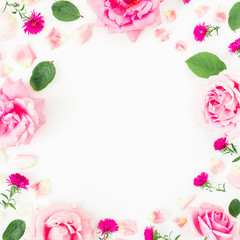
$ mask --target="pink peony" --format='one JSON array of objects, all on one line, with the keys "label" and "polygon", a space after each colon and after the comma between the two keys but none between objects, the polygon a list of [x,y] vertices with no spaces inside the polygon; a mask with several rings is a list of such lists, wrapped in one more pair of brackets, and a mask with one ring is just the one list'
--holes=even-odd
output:
[{"label": "pink peony", "polygon": [[44,100],[29,97],[28,93],[22,81],[13,82],[9,79],[7,79],[0,90],[0,149],[5,149],[12,146],[17,146],[21,144],[29,144],[34,134],[44,122],[44,117],[42,111]]},{"label": "pink peony", "polygon": [[159,7],[161,0],[97,0],[88,0],[89,5],[90,5],[98,17],[98,25],[103,27],[107,27],[109,33],[126,33],[131,41],[135,42],[143,29],[148,26],[152,26],[154,27],[161,23],[160,12]]},{"label": "pink peony", "polygon": [[214,240],[234,240],[237,233],[237,229],[236,222],[232,221],[231,217],[225,214],[223,209],[220,207],[207,203],[202,203],[200,207],[201,208],[192,208],[191,210],[187,221],[191,231],[194,237],[198,237],[203,236],[209,239]]},{"label": "pink peony", "polygon": [[62,239],[69,240],[93,240],[93,230],[91,226],[91,219],[89,213],[84,210],[78,206],[72,205],[63,205],[59,206],[53,205],[52,206],[39,208],[32,216],[32,221],[30,221],[29,230],[35,240],[58,240]]},{"label": "pink peony", "polygon": [[231,134],[238,135],[240,131],[239,125],[240,127],[240,76],[226,70],[215,76],[211,76],[207,82],[202,97],[202,107],[201,107],[203,123],[213,130],[217,130],[221,133],[226,134]]}]

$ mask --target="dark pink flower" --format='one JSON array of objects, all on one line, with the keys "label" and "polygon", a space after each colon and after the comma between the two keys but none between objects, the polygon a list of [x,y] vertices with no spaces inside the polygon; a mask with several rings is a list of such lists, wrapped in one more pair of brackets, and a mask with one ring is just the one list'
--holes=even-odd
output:
[{"label": "dark pink flower", "polygon": [[43,27],[44,29],[44,24],[43,15],[42,17],[41,13],[37,13],[33,10],[30,17],[26,17],[27,19],[23,26],[24,30],[25,33],[32,34],[37,34],[42,31]]},{"label": "dark pink flower", "polygon": [[144,232],[144,236],[145,240],[155,240],[153,239],[154,237],[154,227],[146,227],[145,231]]},{"label": "dark pink flower", "polygon": [[194,186],[198,187],[202,187],[208,180],[208,174],[204,172],[203,172],[195,178],[194,179]]},{"label": "dark pink flower", "polygon": [[103,219],[105,220],[100,220],[98,224],[97,228],[101,230],[101,234],[104,235],[106,235],[104,234],[111,232],[109,233],[117,232],[119,228],[119,227],[116,221],[112,219],[108,218]]},{"label": "dark pink flower", "polygon": [[230,52],[233,53],[237,53],[235,52],[240,53],[240,38],[234,41],[234,42],[229,45],[229,47],[228,47]]},{"label": "dark pink flower", "polygon": [[204,41],[207,34],[210,26],[209,25],[205,25],[205,22],[204,22],[202,23],[201,23],[194,28],[194,32],[193,32],[195,40],[198,41],[202,42],[203,41]]},{"label": "dark pink flower", "polygon": [[183,0],[183,3],[186,4],[190,2],[192,0]]},{"label": "dark pink flower", "polygon": [[8,185],[11,186],[15,185],[16,187],[20,189],[20,188],[28,190],[27,189],[28,184],[29,186],[29,181],[25,176],[21,175],[18,173],[14,174],[11,174],[7,180]]},{"label": "dark pink flower", "polygon": [[217,139],[214,143],[214,147],[216,151],[221,151],[222,150],[230,144],[227,142],[226,136],[225,138],[221,138]]}]

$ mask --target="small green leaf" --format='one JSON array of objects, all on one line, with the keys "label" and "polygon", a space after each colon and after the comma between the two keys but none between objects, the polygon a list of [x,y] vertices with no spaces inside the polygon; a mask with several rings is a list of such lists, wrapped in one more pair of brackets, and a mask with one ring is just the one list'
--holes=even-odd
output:
[{"label": "small green leaf", "polygon": [[67,22],[76,20],[80,18],[81,17],[80,13],[78,9],[75,5],[68,1],[61,0],[54,3],[53,2],[52,8],[52,12],[53,14],[58,20]]},{"label": "small green leaf", "polygon": [[56,72],[56,71],[55,67],[53,63],[48,61],[45,61],[40,63],[33,69],[32,75],[30,79],[30,83],[32,87],[35,91],[39,91],[43,89],[54,79]]},{"label": "small green leaf", "polygon": [[240,213],[240,201],[237,199],[233,199],[230,204],[229,207],[229,212],[233,217],[237,217]]},{"label": "small green leaf", "polygon": [[202,78],[209,78],[210,76],[219,74],[219,73],[227,68],[224,62],[223,62],[215,55],[211,53],[207,52],[201,52],[199,53],[194,55],[188,59],[187,58],[186,62],[191,71],[198,76]]},{"label": "small green leaf", "polygon": [[234,152],[237,154],[238,154],[236,147],[235,148],[234,144],[231,144],[232,147]]},{"label": "small green leaf", "polygon": [[9,203],[9,206],[16,210],[16,207],[11,203]]},{"label": "small green leaf", "polygon": [[20,220],[17,219],[17,220],[12,221],[8,226],[4,233],[3,234],[2,239],[5,240],[19,240],[23,235],[25,231],[26,227],[26,225],[24,221]]},{"label": "small green leaf", "polygon": [[229,27],[234,31],[235,31],[240,28],[240,2],[238,2],[234,4],[230,11],[228,21]]},{"label": "small green leaf", "polygon": [[8,196],[2,193],[0,194],[3,196],[8,200]]},{"label": "small green leaf", "polygon": [[236,158],[231,162],[236,162],[240,160],[240,156]]},{"label": "small green leaf", "polygon": [[174,239],[177,240],[179,239],[181,235],[179,235]]}]

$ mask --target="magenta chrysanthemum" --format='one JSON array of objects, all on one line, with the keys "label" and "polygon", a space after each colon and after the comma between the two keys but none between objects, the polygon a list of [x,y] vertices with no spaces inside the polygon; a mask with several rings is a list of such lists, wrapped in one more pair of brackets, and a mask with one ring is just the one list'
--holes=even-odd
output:
[{"label": "magenta chrysanthemum", "polygon": [[101,234],[104,235],[107,233],[113,233],[118,231],[119,227],[116,221],[112,219],[108,218],[103,219],[105,220],[100,220],[100,222],[98,224],[97,228],[101,230]]},{"label": "magenta chrysanthemum", "polygon": [[240,38],[234,41],[234,42],[229,45],[229,47],[228,47],[230,52],[232,53],[236,53],[236,52],[240,53]]},{"label": "magenta chrysanthemum", "polygon": [[190,2],[192,0],[183,0],[183,3],[186,4]]},{"label": "magenta chrysanthemum", "polygon": [[27,191],[27,186],[29,185],[29,181],[25,176],[21,175],[18,173],[14,174],[11,174],[7,180],[8,185],[11,186],[15,185],[16,187],[20,189],[23,188],[21,189],[26,189]]},{"label": "magenta chrysanthemum", "polygon": [[26,17],[27,19],[23,26],[24,30],[25,33],[32,34],[37,34],[42,31],[43,27],[44,29],[44,24],[43,15],[42,17],[41,13],[37,13],[33,10],[30,17]]},{"label": "magenta chrysanthemum", "polygon": [[214,142],[214,147],[216,151],[221,151],[222,150],[230,144],[228,143],[226,138],[220,138],[218,139]]},{"label": "magenta chrysanthemum", "polygon": [[194,186],[198,187],[202,187],[208,180],[208,174],[204,172],[203,172],[195,178],[194,179]]},{"label": "magenta chrysanthemum", "polygon": [[153,240],[153,236],[154,228],[152,227],[146,227],[145,231],[144,232],[144,236],[145,240]]},{"label": "magenta chrysanthemum", "polygon": [[209,25],[205,25],[205,22],[202,23],[198,25],[194,28],[194,32],[193,32],[195,40],[198,41],[202,42],[203,41],[204,41],[209,29]]}]

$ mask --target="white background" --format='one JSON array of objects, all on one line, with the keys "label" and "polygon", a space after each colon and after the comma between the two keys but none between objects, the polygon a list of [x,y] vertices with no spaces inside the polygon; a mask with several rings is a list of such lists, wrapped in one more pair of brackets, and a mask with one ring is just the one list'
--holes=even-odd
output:
[{"label": "white background", "polygon": [[[239,71],[240,60],[229,53],[227,48],[230,43],[239,37],[239,32],[235,33],[231,31],[226,22],[218,25],[213,17],[219,3],[228,11],[236,1],[232,0],[195,0],[184,6],[181,0],[166,0],[161,6],[163,23],[160,27],[166,27],[170,32],[170,40],[163,43],[156,42],[153,29],[149,28],[143,31],[136,43],[130,42],[125,35],[108,35],[106,29],[95,27],[91,38],[83,47],[71,39],[71,32],[85,23],[95,22],[96,17],[85,1],[71,0],[79,9],[84,18],[71,23],[60,22],[52,16],[50,7],[53,1],[43,0],[33,7],[45,16],[46,26],[43,32],[36,36],[26,36],[20,28],[16,37],[12,40],[0,43],[0,49],[4,54],[3,62],[15,68],[10,77],[16,80],[22,78],[30,91],[29,80],[33,67],[42,60],[54,61],[57,71],[55,79],[47,88],[40,92],[31,93],[32,96],[46,99],[44,111],[47,120],[34,137],[30,145],[13,148],[6,151],[10,158],[7,164],[0,166],[0,174],[6,175],[20,171],[14,168],[13,159],[16,154],[35,154],[40,158],[37,166],[21,172],[33,182],[48,177],[52,183],[52,190],[49,196],[39,201],[35,201],[32,193],[24,192],[18,201],[25,199],[33,205],[55,202],[78,202],[92,214],[94,227],[101,218],[110,217],[119,220],[128,218],[137,220],[139,234],[128,239],[142,239],[145,226],[153,224],[146,219],[154,209],[167,208],[171,214],[170,221],[157,227],[163,234],[172,231],[182,234],[182,239],[192,239],[187,230],[187,226],[180,231],[171,220],[176,215],[183,214],[177,204],[177,197],[197,192],[198,196],[192,206],[198,206],[201,201],[207,201],[227,207],[231,199],[238,196],[238,192],[227,183],[228,193],[210,193],[195,189],[192,183],[195,176],[203,171],[209,171],[209,162],[212,156],[217,156],[212,147],[214,139],[221,136],[204,130],[198,123],[197,112],[197,97],[202,86],[208,80],[198,78],[189,70],[184,61],[197,52],[208,51],[217,54],[232,71]],[[14,62],[11,56],[15,46],[29,43],[38,57],[31,68],[23,69]],[[194,26],[203,21],[209,24],[221,26],[219,36],[214,36],[201,43],[195,42],[192,34]],[[45,38],[53,26],[68,37],[67,41],[60,47],[52,51]],[[227,182],[225,177],[229,172],[232,164],[226,157],[227,170],[218,176],[210,175],[212,181],[218,183]],[[199,20],[194,11],[201,3],[210,6],[209,12]],[[178,17],[174,23],[168,23],[162,12],[175,8]],[[187,42],[187,51],[183,53],[177,52],[174,48],[177,39]],[[13,212],[0,224],[0,234],[10,221],[17,217]]]}]

